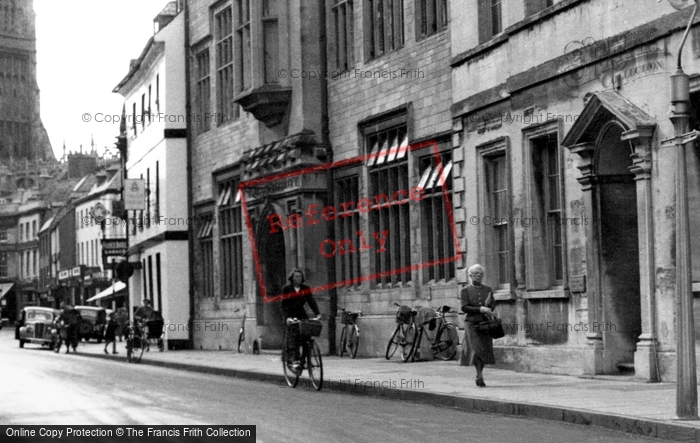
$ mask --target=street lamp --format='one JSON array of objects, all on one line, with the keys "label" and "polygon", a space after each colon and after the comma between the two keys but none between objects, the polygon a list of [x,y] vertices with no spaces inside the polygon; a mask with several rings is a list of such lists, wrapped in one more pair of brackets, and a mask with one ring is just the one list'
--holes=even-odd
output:
[{"label": "street lamp", "polygon": [[[672,114],[670,118],[674,126],[674,137],[671,141],[676,145],[676,179],[675,183],[676,197],[676,276],[678,337],[677,342],[677,368],[676,413],[678,419],[698,419],[697,381],[695,347],[692,286],[688,197],[687,182],[686,151],[697,137],[698,131],[689,131],[690,109],[690,97],[689,76],[682,71],[682,51],[692,25],[698,12],[699,3],[695,0],[695,6],[678,50],[676,74],[671,75],[671,94]],[[684,9],[690,5],[690,0],[668,0],[675,9]]]}]

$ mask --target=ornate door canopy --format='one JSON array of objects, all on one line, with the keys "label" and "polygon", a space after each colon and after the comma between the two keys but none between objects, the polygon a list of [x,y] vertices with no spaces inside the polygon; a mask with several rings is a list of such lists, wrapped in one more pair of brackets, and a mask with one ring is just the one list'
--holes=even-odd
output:
[{"label": "ornate door canopy", "polygon": [[651,166],[651,142],[656,124],[655,120],[644,111],[614,91],[601,91],[593,94],[569,132],[563,140],[562,145],[574,153],[579,155],[583,161],[579,167],[583,175],[578,179],[586,190],[590,188],[593,171],[593,161],[597,140],[603,127],[611,121],[619,123],[624,129],[622,140],[630,141],[634,148],[632,171],[638,179],[649,178]]}]

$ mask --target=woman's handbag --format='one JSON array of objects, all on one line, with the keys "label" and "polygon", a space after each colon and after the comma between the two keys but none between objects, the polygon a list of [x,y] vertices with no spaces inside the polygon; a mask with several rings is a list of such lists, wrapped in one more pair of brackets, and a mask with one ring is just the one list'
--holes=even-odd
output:
[{"label": "woman's handbag", "polygon": [[[482,330],[486,330],[492,339],[498,339],[504,337],[505,335],[501,320],[500,318],[494,316],[493,318],[480,324]],[[492,299],[493,294],[491,292],[486,300],[486,305],[490,306]]]},{"label": "woman's handbag", "polygon": [[485,322],[483,322],[479,325],[482,330],[486,330],[492,339],[498,339],[504,337],[505,333],[502,324],[501,319],[494,317],[493,319]]}]

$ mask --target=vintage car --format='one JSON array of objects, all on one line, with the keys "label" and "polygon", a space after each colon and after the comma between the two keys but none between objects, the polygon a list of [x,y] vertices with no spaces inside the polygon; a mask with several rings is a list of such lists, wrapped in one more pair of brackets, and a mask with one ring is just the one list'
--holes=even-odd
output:
[{"label": "vintage car", "polygon": [[99,344],[103,339],[107,316],[106,311],[104,308],[92,306],[75,306],[75,309],[80,312],[82,319],[79,330],[80,339],[86,341],[92,338],[96,339]]},{"label": "vintage car", "polygon": [[59,316],[60,311],[51,308],[30,306],[22,309],[18,322],[17,337],[20,349],[24,347],[25,343],[33,343],[48,347],[52,350],[57,340],[57,332],[54,325],[54,321]]}]

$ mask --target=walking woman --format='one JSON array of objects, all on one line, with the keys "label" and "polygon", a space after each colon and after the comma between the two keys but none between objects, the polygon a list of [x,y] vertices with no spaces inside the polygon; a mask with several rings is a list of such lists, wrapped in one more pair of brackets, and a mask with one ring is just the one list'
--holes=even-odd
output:
[{"label": "walking woman", "polygon": [[485,387],[483,376],[483,369],[485,364],[496,364],[493,349],[493,340],[487,331],[479,328],[480,323],[490,320],[495,314],[494,310],[495,304],[491,288],[481,284],[485,272],[481,265],[476,264],[467,269],[471,283],[461,290],[460,296],[462,311],[466,313],[465,322],[465,333],[460,360],[460,366],[469,366],[474,365],[476,369],[476,386]]}]

